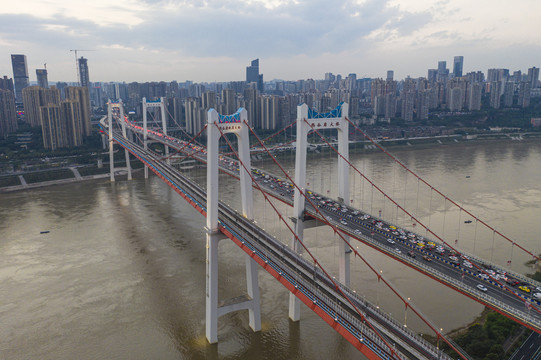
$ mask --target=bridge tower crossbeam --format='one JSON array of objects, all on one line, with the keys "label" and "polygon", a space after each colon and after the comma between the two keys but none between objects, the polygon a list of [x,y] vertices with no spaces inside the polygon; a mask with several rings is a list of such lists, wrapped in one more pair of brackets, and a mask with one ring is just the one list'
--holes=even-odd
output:
[{"label": "bridge tower crossbeam", "polygon": [[[349,163],[345,160],[349,159],[349,124],[346,118],[348,111],[348,103],[341,103],[333,110],[327,113],[319,113],[308,108],[306,104],[298,105],[297,110],[297,128],[295,174],[295,182],[301,190],[305,192],[306,178],[307,140],[308,134],[312,128],[319,129],[337,129],[339,151],[342,157],[338,156],[338,179],[339,201],[346,205],[349,201]],[[304,229],[307,228],[304,223],[305,197],[296,186],[294,193],[293,215],[295,232],[299,240],[292,236],[292,249],[298,253],[303,250],[298,241],[302,241]],[[339,281],[349,287],[350,279],[350,259],[349,248],[343,241],[339,241]],[[291,320],[296,321],[300,320],[300,302],[295,295],[290,294],[289,305],[289,316]],[[345,236],[345,241],[349,241],[349,237]]]},{"label": "bridge tower crossbeam", "polygon": [[[117,101],[108,100],[108,116],[109,138],[109,149],[110,171],[110,181],[113,182],[115,181],[115,172],[113,146],[113,126],[113,113],[114,109],[118,109],[122,131],[123,137],[127,139],[127,132],[125,123],[124,118],[124,109],[123,104],[121,98]],[[131,168],[129,152],[125,148],[125,153],[126,165],[128,176],[128,180],[132,180]]]},{"label": "bridge tower crossbeam", "polygon": [[207,180],[206,255],[206,336],[210,344],[218,342],[217,333],[218,317],[231,312],[245,309],[249,309],[249,323],[253,331],[261,331],[260,304],[260,299],[257,269],[257,263],[250,255],[245,255],[246,264],[247,296],[237,298],[232,301],[226,301],[227,305],[218,306],[218,243],[223,237],[218,228],[218,195],[219,141],[223,133],[232,133],[237,135],[239,159],[246,167],[240,170],[241,199],[243,217],[253,220],[253,193],[251,177],[246,169],[250,169],[249,132],[247,122],[247,111],[241,107],[234,115],[219,115],[215,109],[208,110],[208,123],[207,134],[208,138],[207,157]]}]

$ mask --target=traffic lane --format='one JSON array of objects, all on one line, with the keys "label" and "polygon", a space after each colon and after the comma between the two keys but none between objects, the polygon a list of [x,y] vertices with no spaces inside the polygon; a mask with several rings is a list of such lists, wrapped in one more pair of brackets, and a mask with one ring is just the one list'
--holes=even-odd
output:
[{"label": "traffic lane", "polygon": [[[329,206],[322,206],[318,208],[320,213],[328,219],[332,219],[339,228],[349,233],[350,236],[355,237],[354,231],[358,230],[365,236],[370,235],[375,240],[382,245],[385,250],[392,256],[403,259],[407,254],[408,251],[413,251],[417,257],[430,256],[433,260],[425,265],[439,271],[443,274],[457,280],[461,281],[473,289],[473,295],[476,292],[483,293],[476,286],[480,284],[484,285],[487,289],[486,293],[494,297],[498,297],[507,304],[515,306],[521,304],[524,300],[511,293],[514,289],[506,291],[498,286],[477,277],[473,269],[470,270],[462,267],[457,267],[443,261],[444,256],[436,255],[428,251],[424,251],[417,246],[410,244],[407,240],[403,240],[390,233],[384,234],[376,232],[372,235],[373,230],[365,228],[370,225],[368,221],[363,222],[363,226],[353,221],[344,220],[344,214],[340,212],[328,210]],[[272,188],[267,183],[269,191],[276,193],[283,190],[275,186]],[[387,242],[389,238],[393,239],[394,244]],[[397,253],[395,249],[399,249],[401,253]],[[307,204],[307,207],[313,208],[311,205]],[[341,221],[345,221],[346,225],[342,224]],[[293,193],[288,193],[290,198]],[[269,183],[274,183],[270,180]]]},{"label": "traffic lane", "polygon": [[522,345],[508,360],[536,360],[541,358],[541,334],[533,332]]},{"label": "traffic lane", "polygon": [[[524,300],[518,297],[514,294],[488,282],[479,278],[465,269],[448,264],[440,260],[440,256],[432,256],[433,261],[424,264],[453,279],[460,281],[471,288],[471,294],[475,296],[480,296],[484,293],[493,297],[512,307],[520,309],[524,304]],[[372,235],[370,230],[357,226],[353,223],[347,225],[340,224],[340,216],[333,212],[321,211],[321,212],[336,223],[340,227],[344,229],[346,225],[348,230],[350,236],[355,238],[355,235],[351,228],[360,230],[363,235],[369,236],[378,243],[388,252],[390,256],[403,260],[409,250],[413,250],[417,256],[427,255],[431,255],[414,246],[409,246],[399,240],[392,239],[396,244],[391,244],[386,240],[390,237],[379,233]],[[487,292],[483,292],[476,287],[480,284],[484,285],[487,289]],[[401,254],[397,254],[393,249],[398,248],[401,250]],[[532,315],[539,317],[539,314],[532,312]],[[412,266],[417,267],[414,263]]]},{"label": "traffic lane", "polygon": [[[367,221],[362,223],[362,226],[352,221],[344,225],[340,223],[341,219],[347,215],[341,212],[331,211],[323,207],[319,209],[327,219],[332,219],[337,223],[339,227],[348,232],[354,232],[356,229],[366,236],[370,233],[373,239],[384,246],[385,251],[395,258],[404,259],[408,251],[413,251],[417,257],[430,256],[434,260],[424,265],[431,267],[452,278],[461,280],[471,287],[475,291],[482,292],[475,286],[482,284],[487,287],[487,293],[494,297],[499,296],[501,300],[508,304],[514,306],[519,305],[525,301],[508,291],[504,291],[498,286],[477,277],[473,274],[443,262],[444,256],[434,255],[422,250],[418,246],[408,244],[407,240],[400,239],[392,234],[381,234],[377,232],[372,235],[373,230],[365,228],[372,225]],[[266,178],[260,176],[255,179],[265,191],[273,194],[277,198],[283,197],[291,201],[294,196],[294,191],[290,188],[288,184],[280,186],[277,178],[273,177]],[[221,165],[226,168],[228,173],[236,176],[240,173],[237,161],[233,164],[222,159]],[[391,237],[395,243],[391,244],[386,240]],[[307,206],[311,207],[310,202],[306,200]],[[319,201],[315,199],[311,199],[313,203]],[[396,253],[395,249],[399,249],[400,253]],[[331,200],[325,197],[320,197],[326,200]],[[383,225],[388,226],[388,224],[382,222]],[[355,238],[355,233],[350,235]],[[511,287],[509,291],[515,291]]]}]

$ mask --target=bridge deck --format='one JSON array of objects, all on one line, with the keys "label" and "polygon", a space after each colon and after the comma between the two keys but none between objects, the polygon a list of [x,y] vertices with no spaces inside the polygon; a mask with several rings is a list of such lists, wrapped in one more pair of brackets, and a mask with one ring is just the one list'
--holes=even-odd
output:
[{"label": "bridge deck", "polygon": [[[435,358],[439,356],[443,359],[449,358],[423,339],[347,288],[340,286],[355,306],[362,311],[363,316],[370,318],[379,330],[372,329],[363,322],[361,316],[347,300],[324,275],[320,270],[258,227],[224,204],[220,203],[220,217],[221,231],[252,257],[267,271],[277,279],[353,345],[370,358],[393,359],[392,352],[380,338],[391,339],[398,344],[415,358]],[[120,134],[114,133],[115,140],[144,163],[197,209],[200,213],[205,214],[205,191],[196,184],[162,161],[153,154],[134,143],[122,138]],[[409,358],[399,350],[394,349],[398,358]],[[384,335],[380,332],[384,329]]]}]

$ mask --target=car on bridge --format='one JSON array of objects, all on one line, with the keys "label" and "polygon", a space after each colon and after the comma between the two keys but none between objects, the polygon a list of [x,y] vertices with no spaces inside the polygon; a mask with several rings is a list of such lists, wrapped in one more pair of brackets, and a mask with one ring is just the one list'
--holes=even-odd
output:
[{"label": "car on bridge", "polygon": [[488,290],[484,285],[480,284],[477,285],[477,289],[479,289],[481,291],[486,292]]},{"label": "car on bridge", "polygon": [[416,257],[415,252],[412,250],[411,250],[407,252],[407,256],[414,258]]},{"label": "car on bridge", "polygon": [[517,285],[521,283],[517,280],[512,278],[508,278],[506,281],[506,283],[512,286],[516,286]]},{"label": "car on bridge", "polygon": [[524,285],[522,285],[517,288],[520,288],[518,289],[527,293],[530,293],[531,291],[531,290],[528,286]]},{"label": "car on bridge", "polygon": [[424,258],[422,259],[428,262],[430,262],[433,260],[429,257],[431,256],[425,255],[421,258]]},{"label": "car on bridge", "polygon": [[388,237],[387,242],[391,244],[395,244],[395,241],[393,239],[389,238]]}]

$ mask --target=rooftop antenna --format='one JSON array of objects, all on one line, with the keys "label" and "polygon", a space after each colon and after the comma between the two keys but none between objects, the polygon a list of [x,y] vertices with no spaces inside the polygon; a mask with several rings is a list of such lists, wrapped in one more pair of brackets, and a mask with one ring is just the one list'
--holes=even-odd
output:
[{"label": "rooftop antenna", "polygon": [[74,52],[75,56],[75,61],[77,78],[77,82],[78,86],[82,85],[80,83],[79,64],[79,61],[77,57],[77,52],[80,51],[96,51],[94,50],[76,49],[70,49],[70,52]]}]

